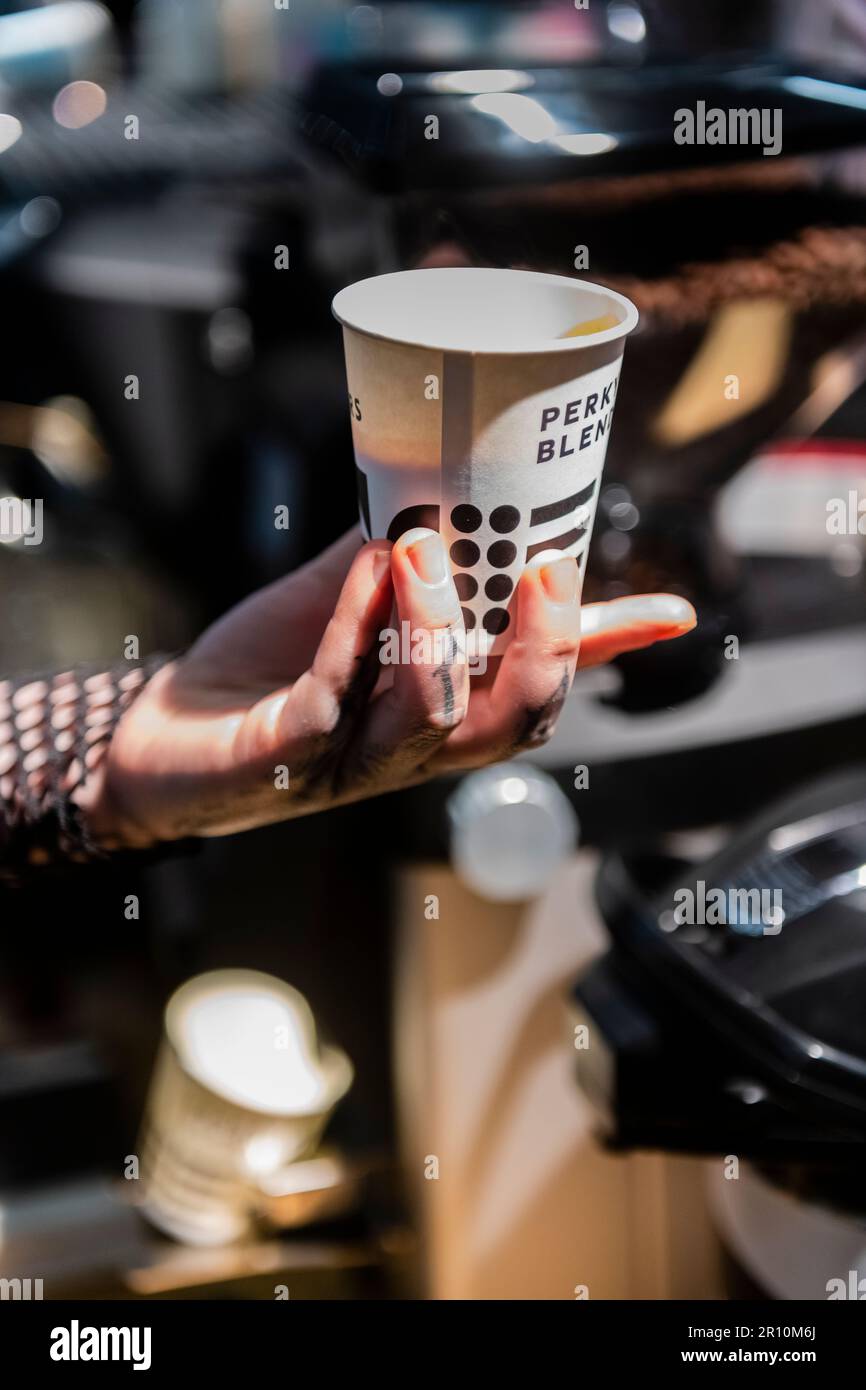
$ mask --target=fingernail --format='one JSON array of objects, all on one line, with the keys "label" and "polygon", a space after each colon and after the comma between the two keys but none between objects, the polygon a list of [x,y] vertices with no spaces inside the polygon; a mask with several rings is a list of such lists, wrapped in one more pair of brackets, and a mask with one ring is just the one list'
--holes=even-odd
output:
[{"label": "fingernail", "polygon": [[416,573],[423,583],[432,586],[440,585],[449,578],[447,559],[443,543],[438,533],[419,528],[417,532],[409,532],[409,538],[404,538],[407,554]]},{"label": "fingernail", "polygon": [[675,595],[662,594],[650,596],[647,606],[647,612],[652,614],[653,620],[668,623],[672,626],[695,626],[696,617],[692,606],[687,600]]},{"label": "fingernail", "polygon": [[652,620],[658,623],[669,623],[671,627],[694,627],[696,622],[695,611],[687,599],[681,599],[675,594],[652,594],[646,607],[646,612],[652,613]]},{"label": "fingernail", "polygon": [[578,568],[575,559],[566,556],[558,560],[542,565],[540,573],[541,581],[548,598],[553,602],[560,604],[574,603],[578,589]]},{"label": "fingernail", "polygon": [[390,572],[390,551],[384,550],[377,550],[373,556],[373,575],[374,583],[378,586],[386,574]]},{"label": "fingernail", "polygon": [[583,636],[589,636],[596,632],[618,628],[627,623],[643,623],[650,625],[689,629],[695,626],[696,618],[692,607],[687,600],[671,594],[653,594],[649,595],[634,595],[605,604],[593,605],[583,610],[582,619]]}]

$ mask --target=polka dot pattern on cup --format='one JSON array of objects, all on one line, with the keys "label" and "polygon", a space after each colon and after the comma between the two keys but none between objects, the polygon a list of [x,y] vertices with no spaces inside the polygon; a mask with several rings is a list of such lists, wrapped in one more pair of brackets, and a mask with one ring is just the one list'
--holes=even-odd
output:
[{"label": "polka dot pattern on cup", "polygon": [[[493,637],[505,632],[512,620],[506,606],[513,595],[519,575],[503,573],[529,561],[544,549],[571,550],[587,532],[589,518],[575,515],[591,501],[597,484],[593,481],[570,495],[532,508],[528,513],[513,504],[500,503],[486,515],[476,504],[467,501],[455,504],[447,516],[453,533],[457,533],[449,552],[454,571],[454,580],[467,631],[479,625]],[[540,542],[509,538],[521,528],[529,528],[530,538],[535,527],[546,526],[565,517],[574,517],[577,523],[568,530]],[[479,599],[479,577],[471,572],[483,557],[489,567],[500,572],[488,576],[483,582],[483,596],[492,606],[485,608]],[[586,553],[585,546],[575,557],[582,568]]]},{"label": "polka dot pattern on cup", "polygon": [[[450,558],[456,571],[454,578],[458,596],[464,606],[479,594],[479,582],[476,576],[465,572],[474,568],[481,559],[485,538],[471,539],[484,529],[489,540],[485,553],[487,563],[497,569],[506,570],[518,561],[518,548],[514,541],[502,538],[517,530],[522,520],[520,508],[509,504],[500,504],[485,517],[481,509],[469,502],[461,502],[452,508],[449,518],[453,531],[459,534],[450,547]],[[484,585],[484,594],[493,606],[477,614],[467,607],[462,610],[467,631],[475,628],[479,621],[486,632],[495,636],[505,631],[510,624],[510,615],[504,605],[513,594],[516,578],[503,573],[488,577]]]},{"label": "polka dot pattern on cup", "polygon": [[515,562],[517,554],[517,547],[512,541],[501,540],[493,543],[486,552],[488,561],[494,568],[505,569]]},{"label": "polka dot pattern on cup", "polygon": [[481,511],[472,504],[463,503],[455,506],[451,513],[451,523],[455,531],[463,533],[471,533],[477,531],[482,523],[483,517]]},{"label": "polka dot pattern on cup", "polygon": [[450,558],[455,565],[464,568],[468,568],[476,564],[480,556],[480,550],[476,542],[464,539],[453,542],[450,551]]}]

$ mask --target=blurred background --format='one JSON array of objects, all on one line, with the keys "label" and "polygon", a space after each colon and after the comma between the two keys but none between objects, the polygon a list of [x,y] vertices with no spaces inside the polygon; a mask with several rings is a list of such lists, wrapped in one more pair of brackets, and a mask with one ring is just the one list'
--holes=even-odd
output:
[{"label": "blurred background", "polygon": [[[360,277],[424,263],[525,267],[595,280],[628,294],[642,315],[628,348],[589,563],[588,599],[663,589],[688,596],[700,615],[693,635],[579,676],[553,741],[530,760],[220,842],[147,868],[86,872],[0,898],[0,1279],[43,1279],[44,1297],[181,1297],[474,1298],[826,1298],[829,1279],[866,1276],[863,1170],[866,1111],[866,5],[862,0],[615,0],[351,5],[340,0],[82,0],[0,3],[0,498],[44,501],[41,545],[6,525],[0,539],[0,673],[117,662],[131,633],[146,653],[179,650],[234,601],[315,554],[357,516],[341,338],[329,312],[333,293]],[[261,971],[302,991],[322,1037],[351,1058],[355,1077],[327,1127],[269,1149],[213,1046],[184,1092],[186,1013],[160,1054],[165,1004],[183,983],[210,971]],[[668,884],[784,885],[790,906],[780,934],[674,923],[662,908]],[[675,112],[699,107],[777,113],[782,146],[675,142]],[[295,1039],[298,1076],[325,1064],[301,1005],[254,976]],[[252,977],[227,974],[212,983],[227,1012]]]}]

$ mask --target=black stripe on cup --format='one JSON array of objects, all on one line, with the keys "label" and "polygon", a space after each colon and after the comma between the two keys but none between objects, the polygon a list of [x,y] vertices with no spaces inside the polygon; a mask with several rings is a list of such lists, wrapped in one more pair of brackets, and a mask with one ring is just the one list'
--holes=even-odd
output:
[{"label": "black stripe on cup", "polygon": [[420,504],[403,509],[392,520],[388,528],[386,538],[392,542],[396,542],[406,531],[419,527],[423,527],[433,530],[439,530],[439,506],[435,504]]},{"label": "black stripe on cup", "polygon": [[526,560],[527,564],[535,555],[547,549],[561,550],[565,551],[585,535],[588,528],[584,525],[573,529],[556,537],[541,541],[528,547],[526,553]]},{"label": "black stripe on cup", "polygon": [[596,483],[594,479],[589,485],[577,493],[562,499],[531,510],[530,517],[530,526],[542,525],[566,516],[591,499],[595,489]]},{"label": "black stripe on cup", "polygon": [[356,466],[356,481],[359,509],[365,533],[368,538],[372,538],[371,520],[370,515],[368,482],[366,474]]}]

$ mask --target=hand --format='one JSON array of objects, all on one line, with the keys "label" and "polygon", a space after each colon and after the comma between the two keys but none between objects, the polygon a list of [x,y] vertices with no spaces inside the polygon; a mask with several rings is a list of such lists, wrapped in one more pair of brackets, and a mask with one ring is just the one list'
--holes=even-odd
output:
[{"label": "hand", "polygon": [[[443,772],[505,759],[547,740],[568,693],[576,665],[587,666],[690,630],[697,620],[690,604],[672,595],[639,596],[584,608],[582,649],[577,564],[571,557],[539,556],[520,579],[513,608],[514,639],[483,677],[471,677],[457,650],[464,633],[460,605],[440,536],[418,528],[393,544],[376,540],[360,547],[358,531],[350,532],[316,560],[244,601],[209,629],[184,657],[159,671],[117,725],[105,762],[80,795],[93,835],[109,848],[142,846],[189,835],[224,835],[410,785]],[[379,634],[390,627],[395,598],[398,630],[406,622],[422,659],[384,667],[379,660]]]}]

